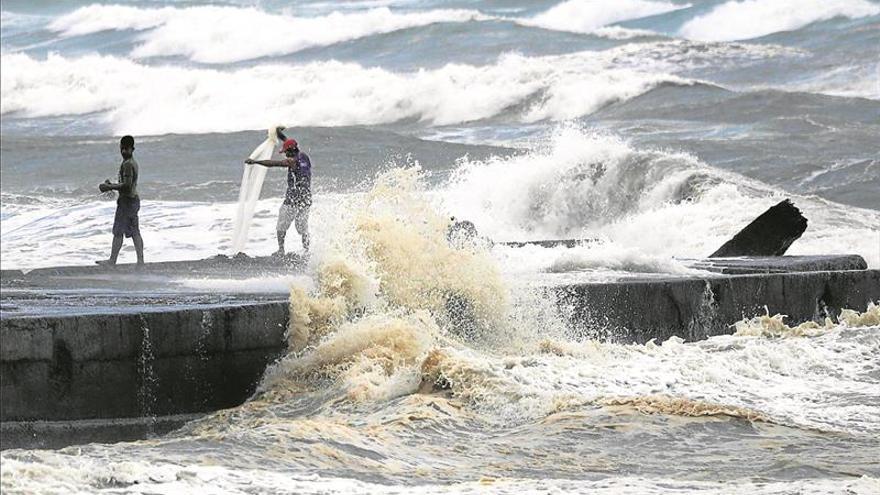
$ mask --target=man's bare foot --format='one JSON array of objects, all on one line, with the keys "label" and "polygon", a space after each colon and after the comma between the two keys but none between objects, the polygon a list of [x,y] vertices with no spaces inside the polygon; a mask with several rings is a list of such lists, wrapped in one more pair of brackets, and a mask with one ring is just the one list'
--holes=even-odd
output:
[{"label": "man's bare foot", "polygon": [[272,254],[273,257],[284,257],[286,253],[285,252],[283,249],[279,249]]},{"label": "man's bare foot", "polygon": [[117,264],[114,261],[110,260],[99,260],[94,262],[99,266],[108,267],[113,267]]}]

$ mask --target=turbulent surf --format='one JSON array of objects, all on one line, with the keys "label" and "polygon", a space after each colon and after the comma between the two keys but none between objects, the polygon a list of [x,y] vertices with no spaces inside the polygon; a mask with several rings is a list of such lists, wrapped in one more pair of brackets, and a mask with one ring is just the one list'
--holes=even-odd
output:
[{"label": "turbulent surf", "polygon": [[[810,223],[788,254],[859,254],[871,268],[880,268],[880,86],[880,6],[876,1],[629,0],[608,6],[587,0],[499,1],[210,2],[52,5],[11,0],[3,3],[0,83],[2,170],[2,269],[24,269],[88,263],[104,255],[114,204],[94,191],[114,165],[118,134],[136,134],[142,202],[141,225],[150,261],[204,258],[241,251],[256,256],[276,251],[275,224],[287,181],[277,169],[241,166],[251,149],[263,159],[279,148],[265,125],[281,121],[312,160],[311,257],[296,274],[235,280],[174,276],[167,290],[234,291],[290,297],[287,352],[265,372],[254,395],[242,405],[198,418],[169,435],[136,442],[85,445],[56,450],[5,450],[1,452],[3,493],[515,493],[548,491],[594,493],[876,493],[880,488],[880,326],[878,304],[801,326],[775,314],[745,314],[730,322],[730,334],[690,343],[676,337],[639,344],[619,340],[602,322],[573,328],[567,307],[545,289],[553,284],[701,274],[687,259],[705,258],[766,209],[790,197]],[[473,222],[486,242],[452,245],[446,235],[452,218]],[[504,241],[591,239],[573,246],[505,245]]]}]

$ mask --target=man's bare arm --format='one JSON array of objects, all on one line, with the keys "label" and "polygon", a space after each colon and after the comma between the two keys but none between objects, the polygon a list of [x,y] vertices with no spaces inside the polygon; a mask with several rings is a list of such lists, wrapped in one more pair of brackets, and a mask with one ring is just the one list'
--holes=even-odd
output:
[{"label": "man's bare arm", "polygon": [[122,177],[122,181],[118,184],[116,189],[123,193],[128,193],[131,189],[133,185],[134,181],[134,176],[132,167],[126,167],[123,171]]},{"label": "man's bare arm", "polygon": [[254,164],[269,167],[283,167],[292,168],[297,166],[296,161],[292,160],[258,160],[246,159],[245,162],[247,164]]},{"label": "man's bare arm", "polygon": [[122,182],[118,183],[112,183],[108,178],[104,183],[98,186],[101,192],[106,192],[112,190],[117,190],[121,192],[125,192],[131,189],[133,182],[133,174],[131,170],[125,169],[122,178]]}]

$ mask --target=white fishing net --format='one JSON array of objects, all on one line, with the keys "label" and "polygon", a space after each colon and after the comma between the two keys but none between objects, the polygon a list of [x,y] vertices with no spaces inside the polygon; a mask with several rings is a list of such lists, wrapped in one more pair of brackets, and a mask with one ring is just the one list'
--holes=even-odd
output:
[{"label": "white fishing net", "polygon": [[[235,254],[244,251],[248,238],[248,234],[253,218],[256,205],[260,195],[267,168],[263,166],[244,164],[243,173],[237,209],[233,224],[232,245],[232,253]],[[270,159],[278,140],[276,129],[282,126],[274,125],[267,129],[267,139],[263,142],[250,154],[249,158],[255,160],[263,160]]]}]

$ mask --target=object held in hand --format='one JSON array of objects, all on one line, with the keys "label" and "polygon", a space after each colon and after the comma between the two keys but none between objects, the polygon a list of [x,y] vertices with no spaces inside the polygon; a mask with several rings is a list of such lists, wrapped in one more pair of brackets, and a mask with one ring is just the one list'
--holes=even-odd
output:
[{"label": "object held in hand", "polygon": [[104,193],[109,191],[110,189],[109,185],[106,182],[104,183],[99,184],[99,188],[100,192]]}]

